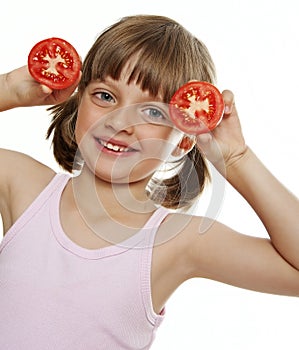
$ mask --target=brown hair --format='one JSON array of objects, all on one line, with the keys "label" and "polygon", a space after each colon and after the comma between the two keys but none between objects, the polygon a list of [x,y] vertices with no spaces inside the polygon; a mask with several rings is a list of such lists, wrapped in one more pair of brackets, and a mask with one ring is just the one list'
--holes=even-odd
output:
[{"label": "brown hair", "polygon": [[[176,90],[186,82],[193,79],[215,83],[215,71],[213,62],[205,45],[174,20],[162,16],[146,15],[138,15],[123,18],[105,30],[97,39],[87,54],[82,67],[82,77],[78,87],[78,92],[65,102],[50,108],[53,118],[47,133],[47,139],[53,134],[53,149],[55,158],[62,167],[69,172],[80,169],[81,165],[75,156],[78,148],[74,134],[80,97],[87,86],[92,80],[104,79],[108,76],[117,81],[127,61],[133,57],[138,57],[127,82],[135,81],[143,91],[147,90],[153,97],[162,96],[164,102],[168,103]],[[175,164],[177,173],[169,178],[160,179],[153,177],[148,186],[149,194],[152,199],[158,203],[167,207],[176,208],[190,205],[202,191],[209,176],[207,164],[196,145],[188,154]]]}]

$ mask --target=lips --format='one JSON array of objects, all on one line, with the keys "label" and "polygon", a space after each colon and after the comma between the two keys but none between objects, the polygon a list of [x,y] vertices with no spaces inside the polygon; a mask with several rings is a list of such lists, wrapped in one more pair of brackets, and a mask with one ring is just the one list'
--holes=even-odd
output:
[{"label": "lips", "polygon": [[95,137],[95,139],[98,145],[104,150],[110,151],[116,153],[123,153],[136,152],[137,150],[130,147],[126,144],[122,142],[114,140],[111,139],[107,140],[100,138]]}]

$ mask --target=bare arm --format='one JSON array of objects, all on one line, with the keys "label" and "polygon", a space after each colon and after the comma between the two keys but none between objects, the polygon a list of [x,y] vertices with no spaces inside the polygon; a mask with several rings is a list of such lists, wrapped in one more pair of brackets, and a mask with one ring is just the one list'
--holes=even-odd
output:
[{"label": "bare arm", "polygon": [[42,105],[50,105],[62,102],[68,98],[74,91],[79,81],[80,77],[74,85],[64,90],[52,90],[45,86],[40,84],[31,77],[27,68],[27,66],[23,66],[8,73],[0,75],[0,111],[4,111],[10,109],[18,107],[22,107]]},{"label": "bare arm", "polygon": [[262,222],[269,235],[269,240],[241,234],[215,221],[204,235],[198,235],[199,218],[194,219],[188,230],[189,234],[193,232],[189,238],[188,249],[189,269],[191,277],[198,276],[210,278],[241,287],[270,293],[292,295],[299,296],[299,200],[277,180],[245,143],[242,134],[237,112],[233,102],[233,95],[228,90],[224,94],[228,110],[220,126],[210,135],[204,135],[198,138],[198,145],[230,183],[244,198],[252,207]]},{"label": "bare arm", "polygon": [[[4,231],[6,231],[23,211],[52,178],[54,171],[26,155],[21,153],[0,149],[0,210],[4,225]],[[4,111],[12,108],[54,104],[65,101],[74,91],[79,81],[69,88],[64,90],[52,90],[36,82],[30,75],[26,65],[8,73],[0,75],[0,111]],[[4,112],[0,117],[5,118]]]},{"label": "bare arm", "polygon": [[263,223],[269,235],[273,245],[286,261],[287,261],[299,271],[299,200],[278,181],[266,168],[249,148],[242,158],[227,169],[227,179],[243,196],[253,208]]}]

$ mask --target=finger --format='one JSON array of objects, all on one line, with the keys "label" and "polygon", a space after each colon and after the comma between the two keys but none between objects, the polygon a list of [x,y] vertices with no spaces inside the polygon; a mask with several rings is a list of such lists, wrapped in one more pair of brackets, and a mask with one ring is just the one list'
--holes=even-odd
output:
[{"label": "finger", "polygon": [[221,149],[215,138],[213,137],[212,133],[203,133],[205,134],[198,135],[197,138],[197,146],[200,150],[210,162],[215,163],[222,161],[223,157],[222,154]]},{"label": "finger", "polygon": [[197,135],[197,146],[204,155],[209,159],[211,155],[212,152],[213,154],[213,138],[211,133],[202,133],[204,134]]},{"label": "finger", "polygon": [[197,142],[199,146],[203,147],[207,145],[212,141],[212,137],[211,133],[204,133],[197,136]]},{"label": "finger", "polygon": [[224,116],[228,116],[232,112],[234,104],[234,94],[229,90],[224,90],[222,93],[223,99],[225,104],[224,115]]},{"label": "finger", "polygon": [[51,94],[53,90],[49,88],[49,87],[45,85],[41,85],[42,92],[46,95],[50,95]]}]

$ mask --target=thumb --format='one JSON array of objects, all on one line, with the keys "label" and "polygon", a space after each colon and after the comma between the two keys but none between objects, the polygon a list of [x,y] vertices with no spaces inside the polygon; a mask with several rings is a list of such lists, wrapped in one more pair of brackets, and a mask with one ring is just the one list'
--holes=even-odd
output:
[{"label": "thumb", "polygon": [[49,87],[45,85],[41,85],[41,89],[42,91],[45,95],[49,95],[51,94],[53,90],[49,88]]},{"label": "thumb", "polygon": [[211,147],[212,139],[212,135],[209,133],[202,133],[204,134],[197,135],[197,145],[202,152],[207,156],[208,156],[209,151]]},{"label": "thumb", "polygon": [[223,158],[222,151],[220,146],[215,138],[212,133],[205,133],[197,136],[197,145],[200,150],[210,162],[214,164],[221,163],[223,162]]},{"label": "thumb", "polygon": [[209,133],[204,133],[197,136],[197,142],[204,147],[205,146],[209,144],[212,140],[212,135]]}]

